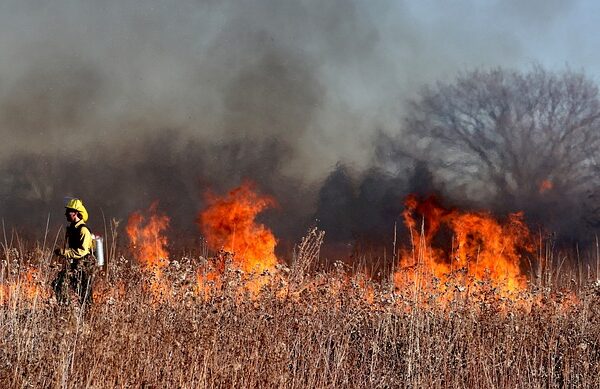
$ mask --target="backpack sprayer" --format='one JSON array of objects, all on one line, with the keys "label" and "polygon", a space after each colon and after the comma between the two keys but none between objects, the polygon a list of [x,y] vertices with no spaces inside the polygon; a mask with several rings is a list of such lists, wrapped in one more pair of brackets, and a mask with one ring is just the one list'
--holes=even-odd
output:
[{"label": "backpack sprayer", "polygon": [[100,267],[104,266],[105,261],[104,257],[103,238],[101,236],[92,234],[93,241],[93,245],[92,250],[93,254],[96,259],[96,266]]}]

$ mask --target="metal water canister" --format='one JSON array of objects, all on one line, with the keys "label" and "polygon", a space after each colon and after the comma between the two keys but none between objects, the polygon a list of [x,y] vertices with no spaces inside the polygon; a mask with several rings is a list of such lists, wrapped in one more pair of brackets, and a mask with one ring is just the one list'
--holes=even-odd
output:
[{"label": "metal water canister", "polygon": [[95,254],[96,260],[96,264],[99,268],[100,267],[104,265],[104,255],[103,242],[103,238],[100,236],[95,235],[94,238]]}]

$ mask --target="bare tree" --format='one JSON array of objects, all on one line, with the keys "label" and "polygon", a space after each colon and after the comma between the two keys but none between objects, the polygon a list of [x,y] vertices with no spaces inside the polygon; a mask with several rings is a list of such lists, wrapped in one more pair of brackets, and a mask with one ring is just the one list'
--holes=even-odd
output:
[{"label": "bare tree", "polygon": [[406,121],[407,138],[414,157],[427,162],[447,184],[480,199],[493,199],[497,202],[519,206],[531,203],[534,199],[554,193],[583,196],[599,184],[599,175],[596,155],[600,149],[600,102],[597,85],[582,73],[566,70],[559,73],[549,72],[535,65],[528,73],[500,69],[464,73],[451,83],[440,82],[423,90],[419,98],[412,102]]}]

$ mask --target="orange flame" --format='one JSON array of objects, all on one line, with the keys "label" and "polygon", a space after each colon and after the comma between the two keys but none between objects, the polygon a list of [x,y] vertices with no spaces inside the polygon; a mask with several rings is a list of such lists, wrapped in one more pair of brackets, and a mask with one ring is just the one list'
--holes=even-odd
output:
[{"label": "orange flame", "polygon": [[149,217],[145,217],[139,212],[135,212],[129,217],[126,231],[130,240],[134,257],[146,268],[155,270],[159,270],[165,267],[168,263],[167,259],[169,255],[166,248],[168,243],[167,239],[164,235],[164,232],[168,226],[170,221],[169,217],[157,214],[158,203],[154,202],[148,210]]},{"label": "orange flame", "polygon": [[133,254],[137,261],[147,270],[151,271],[153,275],[150,286],[151,293],[156,299],[161,300],[166,296],[170,286],[161,281],[163,268],[168,265],[168,260],[169,254],[167,250],[168,241],[164,233],[169,224],[170,220],[166,215],[161,215],[157,213],[158,202],[154,202],[148,210],[149,217],[145,217],[139,212],[134,212],[129,218],[126,230],[130,240]]},{"label": "orange flame", "polygon": [[198,295],[206,301],[212,296],[214,290],[221,288],[221,279],[220,274],[214,271],[202,272],[199,271],[196,276],[196,279],[197,282],[195,290],[197,296]]},{"label": "orange flame", "polygon": [[[520,271],[521,254],[526,253],[532,254],[534,250],[531,235],[523,220],[523,213],[510,214],[504,223],[500,223],[487,213],[472,213],[444,209],[432,196],[420,203],[415,196],[408,196],[404,213],[405,224],[411,231],[413,250],[405,250],[401,253],[400,266],[414,276],[415,269],[420,267],[445,284],[452,274],[461,273],[464,284],[471,286],[480,281],[490,281],[494,287],[506,294],[522,290],[526,287],[526,278]],[[444,240],[444,234],[452,247],[449,252],[434,246]],[[406,272],[399,271],[395,275],[396,285],[405,283]],[[419,232],[415,215],[422,215],[422,224]]]},{"label": "orange flame", "polygon": [[554,184],[551,180],[547,179],[546,179],[542,181],[541,182],[539,186],[539,193],[542,194],[554,188]]},{"label": "orange flame", "polygon": [[19,299],[28,303],[32,303],[37,300],[40,299],[44,300],[50,298],[50,292],[40,279],[39,272],[35,267],[28,267],[26,272],[19,274],[18,278],[9,282],[0,284],[0,305],[6,305],[11,301],[16,304]]},{"label": "orange flame", "polygon": [[197,222],[206,239],[209,248],[216,250],[223,250],[235,254],[232,261],[243,270],[247,272],[260,272],[274,268],[278,261],[274,251],[277,241],[271,230],[255,221],[256,216],[265,209],[275,206],[275,200],[268,196],[260,195],[255,192],[251,183],[247,182],[222,197],[218,197],[209,192],[205,195],[208,206],[197,218]]}]

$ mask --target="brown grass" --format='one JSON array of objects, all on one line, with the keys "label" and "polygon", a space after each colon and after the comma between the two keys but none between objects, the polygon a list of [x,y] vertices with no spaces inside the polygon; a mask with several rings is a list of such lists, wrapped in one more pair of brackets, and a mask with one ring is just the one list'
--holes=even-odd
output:
[{"label": "brown grass", "polygon": [[[433,388],[478,387],[547,388],[600,386],[600,284],[579,282],[576,296],[570,292],[538,287],[513,300],[501,299],[490,285],[484,285],[474,294],[457,288],[448,303],[443,303],[434,292],[410,288],[398,291],[384,284],[371,282],[363,275],[348,275],[340,265],[328,272],[303,277],[283,267],[268,279],[257,299],[244,294],[245,274],[229,268],[218,285],[211,285],[205,295],[197,292],[196,273],[205,263],[200,259],[188,258],[172,261],[159,283],[169,286],[162,296],[151,293],[152,274],[133,266],[122,256],[112,262],[108,272],[98,276],[96,290],[100,295],[88,310],[75,306],[57,306],[46,289],[56,270],[48,265],[49,251],[41,249],[22,252],[13,248],[5,250],[0,283],[13,288],[0,309],[0,388],[154,387],[159,388],[231,387],[255,388],[260,387],[414,387]],[[34,265],[38,272],[27,281],[28,264]]]}]

